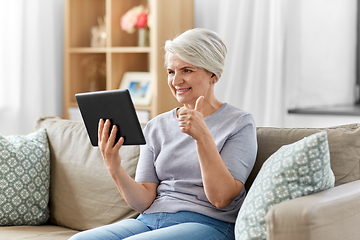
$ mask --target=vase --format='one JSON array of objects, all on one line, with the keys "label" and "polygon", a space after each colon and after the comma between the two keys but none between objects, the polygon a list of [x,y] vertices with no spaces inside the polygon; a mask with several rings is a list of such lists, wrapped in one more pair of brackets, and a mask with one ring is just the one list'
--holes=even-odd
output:
[{"label": "vase", "polygon": [[149,29],[147,28],[139,28],[138,31],[138,46],[140,47],[144,47],[149,46]]},{"label": "vase", "polygon": [[107,36],[106,32],[105,27],[101,27],[95,26],[91,28],[91,47],[105,47],[106,45],[106,40]]}]

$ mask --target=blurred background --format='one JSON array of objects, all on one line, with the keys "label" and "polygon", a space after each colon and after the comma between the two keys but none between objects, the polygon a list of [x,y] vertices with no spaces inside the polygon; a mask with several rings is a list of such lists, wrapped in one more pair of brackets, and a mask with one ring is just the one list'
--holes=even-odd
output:
[{"label": "blurred background", "polygon": [[[357,57],[357,36],[358,2],[354,0],[223,0],[194,0],[194,26],[206,28],[216,31],[224,40],[228,49],[225,71],[219,82],[214,86],[218,99],[253,113],[257,126],[292,127],[327,127],[333,125],[359,122],[360,118],[356,103],[358,96],[358,89],[356,85]],[[63,116],[64,66],[64,20],[65,0],[14,0],[0,2],[0,97],[0,135],[26,134],[32,131],[34,122],[41,116]],[[323,111],[338,106],[340,111]],[[175,6],[167,10],[171,13],[178,10]],[[305,111],[310,108],[319,111]],[[345,114],[342,107],[346,108]]]}]

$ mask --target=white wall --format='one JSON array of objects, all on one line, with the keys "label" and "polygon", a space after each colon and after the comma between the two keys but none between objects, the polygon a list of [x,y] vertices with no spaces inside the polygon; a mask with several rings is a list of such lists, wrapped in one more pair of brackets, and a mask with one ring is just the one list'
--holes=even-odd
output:
[{"label": "white wall", "polygon": [[0,1],[0,19],[2,24],[0,26],[0,82],[2,82],[0,88],[0,132],[1,135],[26,134],[34,131],[33,124],[40,116],[61,116],[62,108],[63,66],[63,45],[64,38],[63,34],[64,14],[64,0],[33,0],[29,1],[23,0],[15,1]]},{"label": "white wall", "polygon": [[326,127],[336,126],[340,125],[344,125],[354,123],[360,123],[360,117],[358,116],[340,116],[316,115],[288,114],[286,118],[287,118],[287,121],[285,127],[307,127],[311,128]]},{"label": "white wall", "polygon": [[[355,64],[356,52],[356,28],[357,0],[293,0],[288,2],[288,13],[285,66],[286,100],[286,108],[295,108],[325,106],[343,104],[352,104],[355,100],[355,93],[354,89],[356,68]],[[317,116],[285,114],[285,126],[307,126],[311,127],[316,126],[343,124],[355,121],[360,122],[360,117]]]},{"label": "white wall", "polygon": [[[284,65],[285,105],[282,117],[284,121],[278,123],[278,127],[289,126],[307,127],[341,124],[357,121],[358,117],[316,116],[288,114],[287,110],[293,108],[323,106],[338,104],[352,104],[355,100],[354,88],[355,80],[356,28],[357,0],[282,0],[286,3],[285,12],[286,45],[284,47],[285,58]],[[220,23],[223,18],[236,18],[236,14],[219,15],[220,11],[225,5],[218,1],[211,1],[211,5],[207,0],[194,0],[195,6],[195,26],[217,30],[222,27]],[[230,26],[236,31],[237,26]],[[225,0],[235,2],[236,0]]]}]

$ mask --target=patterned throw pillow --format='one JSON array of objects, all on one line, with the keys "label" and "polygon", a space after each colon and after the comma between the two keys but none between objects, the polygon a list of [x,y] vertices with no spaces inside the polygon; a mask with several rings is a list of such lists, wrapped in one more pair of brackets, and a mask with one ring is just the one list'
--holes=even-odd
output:
[{"label": "patterned throw pillow", "polygon": [[274,205],[286,200],[288,200],[318,192],[333,187],[335,180],[334,175],[330,167],[330,156],[326,132],[320,132],[312,135],[292,144],[283,146],[266,160],[258,174],[238,214],[235,226],[235,233],[236,239],[246,240],[255,239],[266,239],[266,227],[265,216],[269,209]]},{"label": "patterned throw pillow", "polygon": [[49,217],[48,203],[49,199],[50,171],[50,152],[47,137],[46,129],[42,129],[25,136],[10,136],[6,137],[0,136],[0,226],[31,225],[39,225],[45,223]]}]

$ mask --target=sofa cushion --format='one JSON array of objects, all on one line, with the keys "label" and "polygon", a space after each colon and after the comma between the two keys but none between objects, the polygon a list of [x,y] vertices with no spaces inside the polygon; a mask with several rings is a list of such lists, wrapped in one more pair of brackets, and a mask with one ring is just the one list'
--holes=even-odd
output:
[{"label": "sofa cushion", "polygon": [[343,125],[325,128],[287,128],[265,127],[257,127],[258,153],[254,167],[245,185],[247,190],[249,189],[262,165],[269,156],[278,150],[281,146],[293,143],[305,137],[318,132],[325,131],[327,132],[329,146],[330,152],[331,166],[335,176],[335,184],[336,186],[357,180],[360,180],[360,124],[353,124]]},{"label": "sofa cushion", "polygon": [[76,234],[78,231],[58,226],[50,225],[42,225],[40,226],[19,226],[5,227],[1,227],[0,232],[0,239],[9,240],[50,240],[48,239],[55,240],[65,240],[69,239],[72,235]]},{"label": "sofa cushion", "polygon": [[39,225],[45,223],[49,217],[48,200],[49,202],[50,168],[50,155],[46,129],[41,129],[26,136],[16,135],[6,137],[0,136],[0,225],[5,226],[28,225]]},{"label": "sofa cushion", "polygon": [[330,188],[334,186],[335,178],[330,166],[330,156],[326,132],[321,132],[305,138],[292,144],[283,146],[268,159],[263,165],[250,190],[238,214],[235,227],[235,234],[237,239],[247,240],[250,239],[266,239],[266,228],[265,215],[272,206],[283,201],[318,192]]},{"label": "sofa cushion", "polygon": [[[111,223],[118,221],[124,218],[137,215],[135,211],[131,209],[123,199],[108,172],[103,161],[102,156],[98,148],[91,145],[83,122],[73,121],[50,117],[39,119],[35,128],[46,128],[50,146],[51,174],[50,197],[50,221],[54,224],[78,230],[84,230]],[[139,146],[123,146],[120,150],[120,154],[122,158],[122,164],[124,168],[131,177],[134,177],[139,153]]]}]

